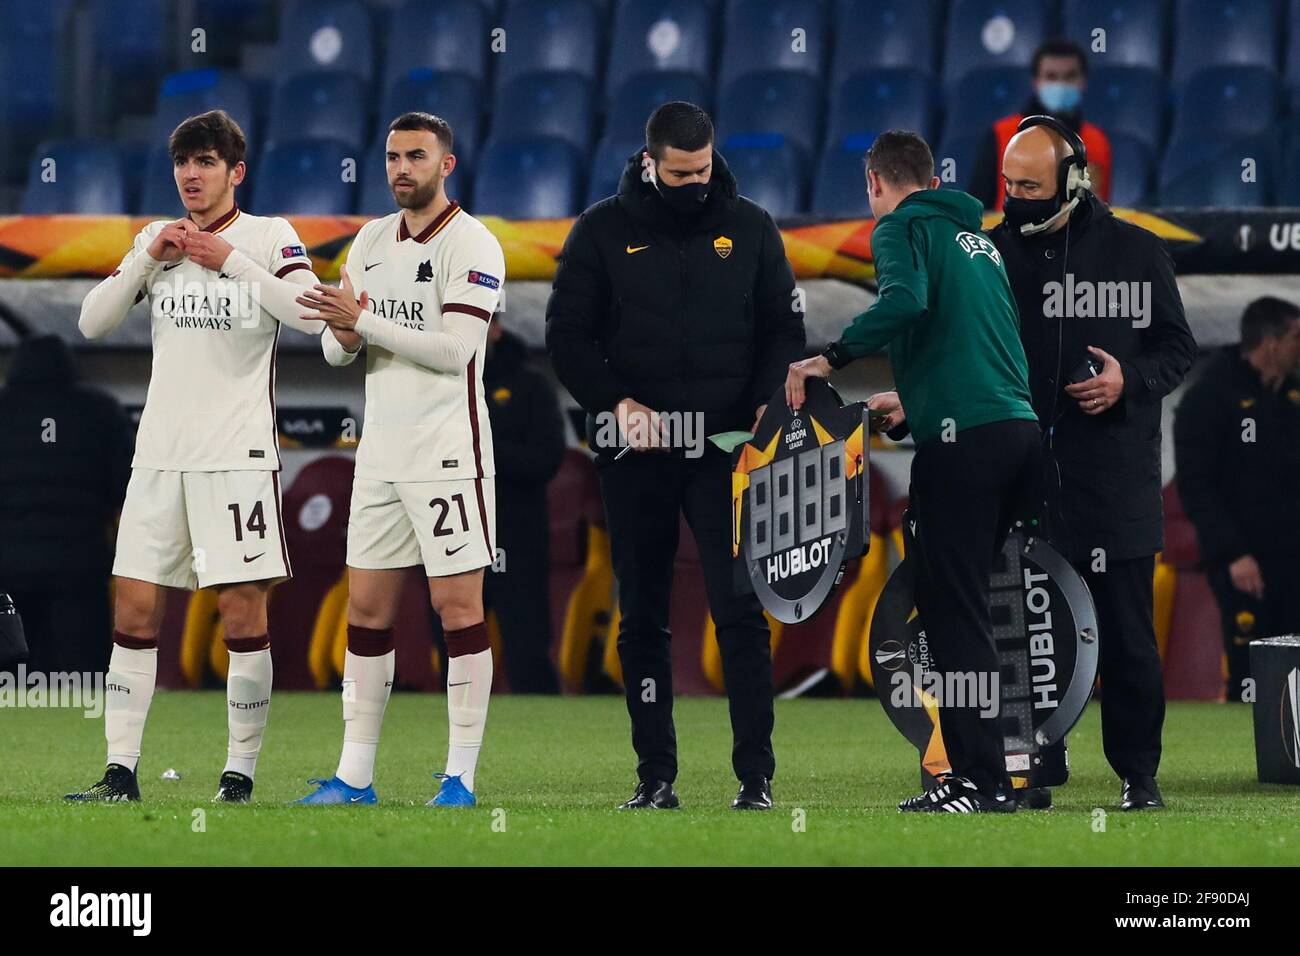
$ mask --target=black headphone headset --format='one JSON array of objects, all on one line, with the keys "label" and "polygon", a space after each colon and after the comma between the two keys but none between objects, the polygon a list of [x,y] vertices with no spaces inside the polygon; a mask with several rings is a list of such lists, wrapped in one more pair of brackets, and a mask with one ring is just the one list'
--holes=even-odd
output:
[{"label": "black headphone headset", "polygon": [[1054,216],[1042,223],[1020,227],[1022,234],[1029,235],[1049,229],[1061,216],[1068,216],[1078,204],[1085,201],[1092,185],[1089,175],[1086,148],[1081,137],[1060,121],[1047,115],[1032,115],[1022,119],[1017,128],[1018,133],[1037,126],[1047,127],[1061,136],[1072,149],[1072,154],[1061,159],[1057,174],[1057,194],[1060,198],[1060,209]]}]

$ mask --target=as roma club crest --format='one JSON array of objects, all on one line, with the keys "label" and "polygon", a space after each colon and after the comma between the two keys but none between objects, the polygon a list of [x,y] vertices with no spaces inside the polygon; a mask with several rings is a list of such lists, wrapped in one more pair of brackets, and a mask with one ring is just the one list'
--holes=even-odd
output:
[{"label": "as roma club crest", "polygon": [[843,577],[844,563],[865,553],[869,544],[868,494],[868,412],[862,402],[844,406],[832,386],[821,379],[807,379],[805,405],[795,413],[785,404],[784,385],[771,397],[753,438],[734,449],[732,479],[732,549],[736,564],[738,585],[756,593],[765,609],[780,622],[797,623],[809,619],[826,604]]},{"label": "as roma club crest", "polygon": [[714,248],[719,257],[725,259],[731,254],[733,247],[733,242],[729,237],[721,236],[714,240]]}]

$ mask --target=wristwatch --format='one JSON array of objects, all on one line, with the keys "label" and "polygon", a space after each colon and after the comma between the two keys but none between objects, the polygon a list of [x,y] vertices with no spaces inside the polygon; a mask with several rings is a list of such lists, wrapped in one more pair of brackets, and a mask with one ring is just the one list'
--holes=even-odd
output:
[{"label": "wristwatch", "polygon": [[827,345],[821,354],[827,359],[832,368],[838,370],[853,362],[853,357],[840,341],[834,341]]}]

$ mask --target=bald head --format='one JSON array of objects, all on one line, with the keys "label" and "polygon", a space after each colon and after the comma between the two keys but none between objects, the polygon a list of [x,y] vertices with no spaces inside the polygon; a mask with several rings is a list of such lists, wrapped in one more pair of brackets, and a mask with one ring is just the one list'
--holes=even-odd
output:
[{"label": "bald head", "polygon": [[1058,170],[1061,160],[1073,155],[1073,147],[1058,133],[1047,126],[1033,126],[1015,135],[1009,142],[1004,153],[1002,170],[1008,195],[1024,199],[1049,199],[1056,195]]}]

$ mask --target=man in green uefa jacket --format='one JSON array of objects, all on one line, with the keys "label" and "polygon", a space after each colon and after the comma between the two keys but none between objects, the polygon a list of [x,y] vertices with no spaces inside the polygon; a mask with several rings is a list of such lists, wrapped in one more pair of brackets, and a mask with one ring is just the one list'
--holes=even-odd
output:
[{"label": "man in green uefa jacket", "polygon": [[913,132],[891,131],[880,135],[866,156],[869,197],[876,224],[871,239],[880,297],[820,355],[790,365],[786,386],[787,400],[794,411],[803,405],[805,378],[823,376],[887,345],[898,391],[875,396],[867,404],[886,414],[882,424],[887,431],[907,423],[915,439],[909,506],[915,525],[915,602],[941,670],[962,679],[946,682],[950,688],[992,688],[991,701],[940,699],[940,724],[953,771],[929,791],[900,803],[901,811],[1004,812],[1016,809],[998,725],[998,661],[992,637],[988,588],[994,560],[1016,515],[1033,511],[1041,435],[1032,406],[1016,308],[998,250],[981,232],[981,202],[960,191],[938,189],[931,152],[924,140]]}]

